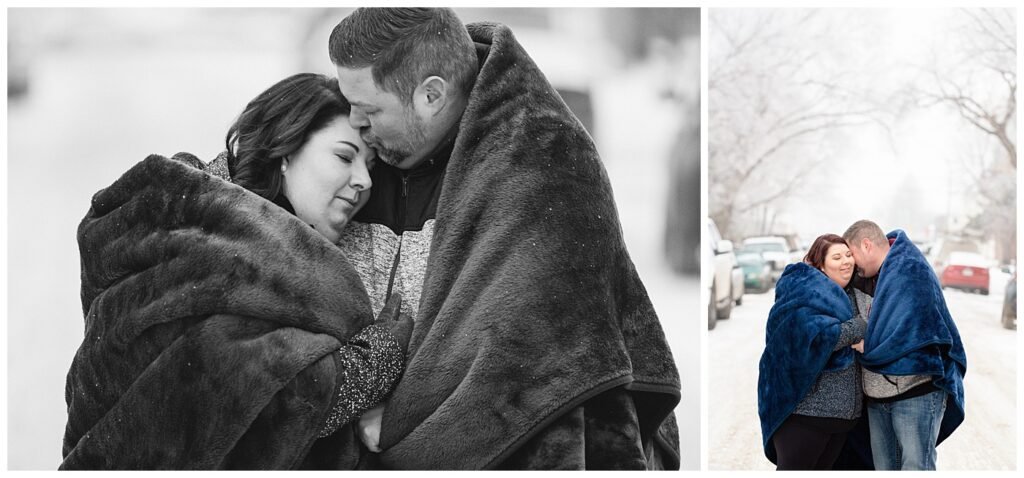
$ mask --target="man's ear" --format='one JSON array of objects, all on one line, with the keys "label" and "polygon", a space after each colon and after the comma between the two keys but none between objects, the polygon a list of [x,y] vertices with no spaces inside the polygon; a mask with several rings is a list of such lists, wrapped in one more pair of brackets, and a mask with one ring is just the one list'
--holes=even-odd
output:
[{"label": "man's ear", "polygon": [[860,247],[863,252],[870,252],[873,247],[873,244],[869,238],[865,237],[861,239]]},{"label": "man's ear", "polygon": [[444,79],[438,76],[430,76],[422,81],[417,87],[414,93],[414,106],[418,112],[425,116],[432,116],[437,114],[443,110],[449,100],[450,88],[451,85]]}]

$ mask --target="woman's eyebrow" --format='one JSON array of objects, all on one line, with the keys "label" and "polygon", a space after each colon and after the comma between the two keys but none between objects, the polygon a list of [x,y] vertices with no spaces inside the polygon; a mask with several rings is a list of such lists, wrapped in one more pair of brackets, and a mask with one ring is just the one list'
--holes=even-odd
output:
[{"label": "woman's eyebrow", "polygon": [[356,145],[355,144],[348,141],[343,140],[339,140],[338,143],[345,144],[346,144],[352,147],[357,153],[360,152],[360,148]]}]

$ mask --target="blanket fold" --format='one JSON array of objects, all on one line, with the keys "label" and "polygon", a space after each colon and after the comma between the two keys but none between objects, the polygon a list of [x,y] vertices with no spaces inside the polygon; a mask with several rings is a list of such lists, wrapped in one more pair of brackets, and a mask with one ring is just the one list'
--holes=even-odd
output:
[{"label": "blanket fold", "polygon": [[336,399],[337,351],[342,342],[372,322],[369,299],[356,273],[336,247],[292,215],[252,193],[195,168],[203,163],[151,155],[93,197],[92,206],[78,228],[85,336],[68,372],[66,390],[68,413],[61,469],[143,469],[294,468],[319,463],[349,466],[358,461],[358,444],[344,432],[316,449],[332,457],[310,456],[317,434]]},{"label": "blanket fold", "polygon": [[777,455],[771,438],[782,423],[796,408],[823,371],[841,370],[854,364],[853,349],[847,348],[832,352],[839,338],[842,323],[853,318],[854,311],[848,296],[841,287],[820,271],[805,263],[788,264],[775,287],[775,302],[767,318],[765,348],[759,363],[758,394],[758,407],[765,455],[772,463],[776,463]]},{"label": "blanket fold", "polygon": [[940,427],[938,444],[948,437],[964,419],[964,395],[963,378],[966,372],[966,354],[956,326],[946,305],[940,284],[929,262],[902,230],[896,230],[886,235],[893,241],[880,269],[864,342],[864,354],[860,357],[862,365],[873,372],[891,375],[932,375],[934,385],[948,393],[947,408]]},{"label": "blanket fold", "polygon": [[669,448],[678,468],[677,432],[672,428],[671,412],[679,398],[679,377],[659,321],[625,248],[610,185],[592,140],[505,25],[481,23],[467,26],[484,57],[445,175],[422,295],[406,371],[386,408],[381,439],[383,464],[390,468],[439,469],[496,467],[542,429],[587,400],[620,386],[633,395],[642,443]]}]

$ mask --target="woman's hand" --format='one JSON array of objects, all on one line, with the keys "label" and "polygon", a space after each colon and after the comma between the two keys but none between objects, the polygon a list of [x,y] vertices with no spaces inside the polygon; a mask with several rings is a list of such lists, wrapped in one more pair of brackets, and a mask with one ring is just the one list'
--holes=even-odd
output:
[{"label": "woman's hand", "polygon": [[366,411],[359,419],[356,429],[359,438],[366,446],[370,451],[378,453],[382,450],[379,445],[382,417],[384,409],[383,404]]},{"label": "woman's hand", "polygon": [[861,340],[856,343],[851,345],[851,347],[855,350],[860,353],[864,353],[864,342],[865,341]]}]

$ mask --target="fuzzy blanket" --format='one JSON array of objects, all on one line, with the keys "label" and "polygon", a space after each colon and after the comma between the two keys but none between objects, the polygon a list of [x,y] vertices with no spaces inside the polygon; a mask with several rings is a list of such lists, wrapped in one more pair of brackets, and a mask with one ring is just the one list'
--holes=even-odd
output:
[{"label": "fuzzy blanket", "polygon": [[767,320],[765,349],[759,362],[758,407],[765,455],[772,463],[776,462],[777,455],[771,439],[776,430],[793,411],[823,371],[839,370],[853,365],[854,353],[850,347],[833,352],[840,335],[840,324],[853,318],[853,307],[845,291],[823,273],[803,262],[787,265],[775,288],[775,301]]},{"label": "fuzzy blanket", "polygon": [[[94,195],[90,210],[77,229],[81,261],[81,297],[85,319],[85,336],[68,373],[66,388],[68,414],[61,469],[285,469],[301,467],[355,467],[360,455],[350,428],[324,440],[315,440],[336,398],[337,350],[343,341],[373,321],[368,297],[356,273],[335,246],[291,214],[252,193],[178,161],[152,155],[132,168],[113,184]],[[199,166],[194,157],[179,155],[178,159]]]},{"label": "fuzzy blanket", "polygon": [[[680,396],[678,373],[657,316],[625,248],[610,185],[592,139],[505,26],[485,23],[467,26],[481,53],[481,69],[464,114],[439,199],[436,226],[406,372],[386,407],[381,440],[383,466],[410,469],[473,469],[498,467],[528,441],[562,418],[566,424],[583,403],[613,389],[628,391],[625,398],[636,405],[635,418],[643,446],[667,467],[678,467],[678,432],[670,415]],[[546,449],[569,450],[577,444],[554,443]],[[568,461],[567,451],[557,452]]]},{"label": "fuzzy blanket", "polygon": [[947,308],[939,281],[926,258],[901,229],[887,234],[894,241],[881,267],[864,342],[864,353],[861,357],[861,365],[874,372],[892,375],[932,375],[936,386],[948,393],[947,406],[941,425],[937,443],[940,443],[954,431],[964,419],[964,395],[963,378],[966,372],[966,355],[956,326]]}]

